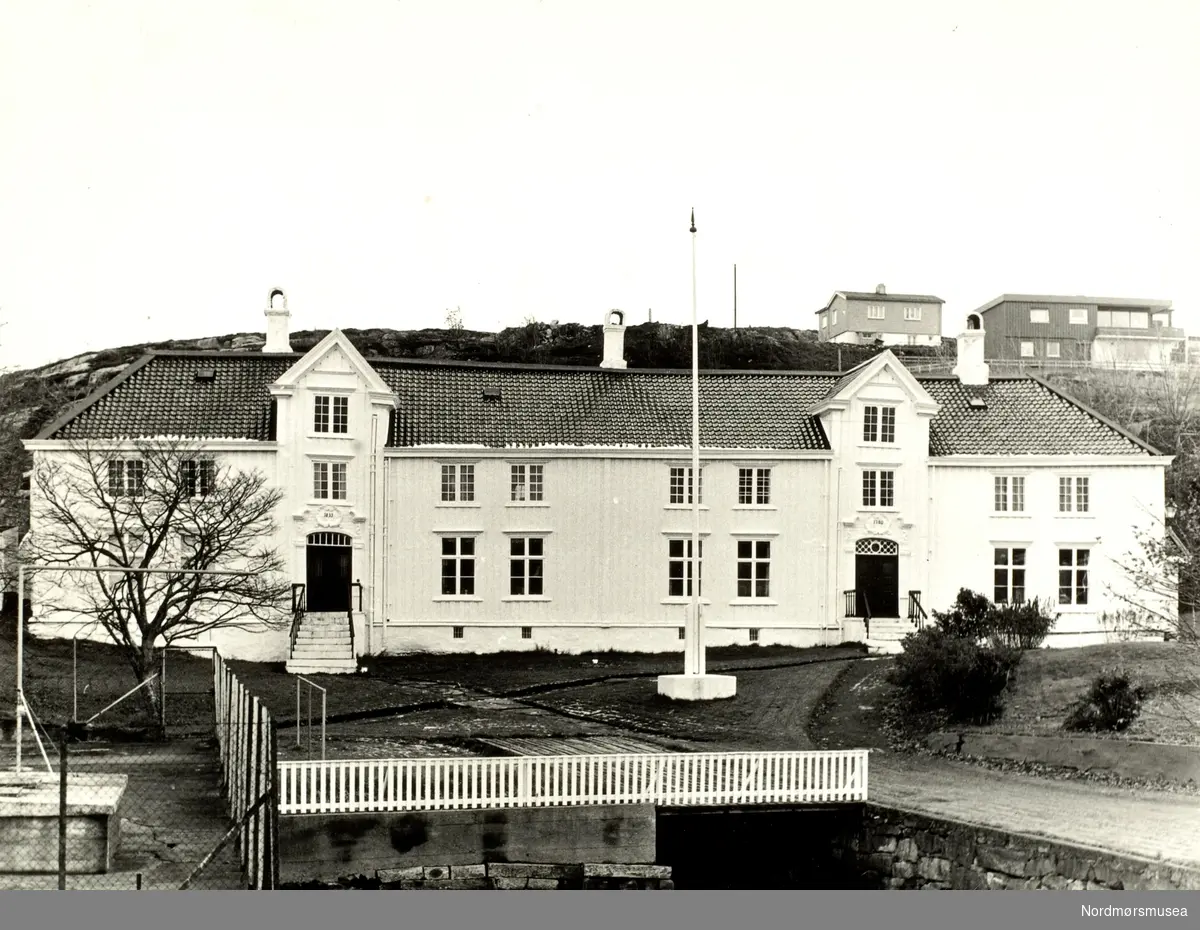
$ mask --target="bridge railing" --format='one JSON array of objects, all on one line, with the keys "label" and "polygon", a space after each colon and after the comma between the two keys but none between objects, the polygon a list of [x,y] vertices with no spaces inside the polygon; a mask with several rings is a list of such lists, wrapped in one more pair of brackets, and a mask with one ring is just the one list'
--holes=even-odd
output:
[{"label": "bridge railing", "polygon": [[280,814],[290,814],[533,807],[647,803],[662,806],[702,806],[764,804],[862,802],[868,798],[868,750],[833,750],[806,752],[663,753],[465,758],[383,759],[286,761],[279,764]]}]

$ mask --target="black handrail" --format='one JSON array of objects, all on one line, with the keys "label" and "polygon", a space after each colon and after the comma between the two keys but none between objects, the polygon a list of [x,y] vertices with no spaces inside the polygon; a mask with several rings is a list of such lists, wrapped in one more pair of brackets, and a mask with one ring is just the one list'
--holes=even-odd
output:
[{"label": "black handrail", "polygon": [[915,624],[918,630],[923,628],[928,619],[928,615],[920,602],[921,591],[910,590],[908,593],[909,599],[908,619]]},{"label": "black handrail", "polygon": [[292,583],[292,620],[290,636],[289,656],[294,652],[299,631],[306,611],[306,585],[302,583]]},{"label": "black handrail", "polygon": [[863,595],[863,601],[865,613],[864,618],[863,616],[866,639],[870,640],[870,622],[872,618],[872,612],[869,603],[869,595],[864,590]]},{"label": "black handrail", "polygon": [[357,659],[357,654],[354,647],[354,589],[357,588],[358,598],[358,609],[360,613],[362,609],[362,585],[360,581],[355,581],[350,585],[351,591],[350,603],[348,611],[348,621],[351,649],[351,655]]}]

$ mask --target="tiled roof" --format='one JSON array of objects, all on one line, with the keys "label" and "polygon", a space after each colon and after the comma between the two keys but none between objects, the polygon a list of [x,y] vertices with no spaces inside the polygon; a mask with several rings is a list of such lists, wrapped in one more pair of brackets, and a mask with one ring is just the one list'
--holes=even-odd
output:
[{"label": "tiled roof", "polygon": [[[918,377],[922,386],[940,406],[930,429],[930,454],[934,456],[959,455],[1099,454],[1146,455],[1153,450],[1131,438],[1110,423],[1036,379],[1029,377],[993,378],[984,386],[965,386],[952,376]],[[971,407],[970,398],[982,400],[986,407]]]},{"label": "tiled roof", "polygon": [[[371,363],[399,397],[394,428],[388,444],[405,447],[443,444],[512,447],[551,445],[589,446],[686,447],[691,444],[691,379],[688,371],[612,370],[581,368],[542,368],[471,365],[428,365],[380,361]],[[710,448],[828,449],[828,443],[817,421],[806,413],[836,379],[836,375],[770,372],[712,371],[703,373],[700,386],[701,444]],[[484,397],[486,388],[500,388],[499,400]]]},{"label": "tiled roof", "polygon": [[[72,439],[102,439],[165,436],[267,440],[271,399],[267,388],[302,356],[295,354],[268,355],[258,352],[162,352],[145,356],[66,415],[48,426],[39,438]],[[207,369],[213,372],[212,381],[197,380],[197,373]]]},{"label": "tiled roof", "polygon": [[[388,445],[406,447],[449,445],[502,448],[544,446],[688,447],[691,439],[691,387],[689,371],[624,370],[373,359],[369,362],[399,398]],[[174,436],[263,440],[269,438],[270,386],[301,356],[219,352],[163,352],[147,356],[42,432],[39,438],[69,439]],[[1092,454],[1146,455],[1151,450],[1034,377],[996,378],[982,388],[964,387],[954,377],[930,376],[917,378],[941,408],[931,424],[931,455]],[[830,448],[820,424],[808,411],[855,375],[830,372],[752,372],[726,370],[701,373],[701,441],[705,448],[815,450]],[[197,379],[198,371],[211,370],[211,380]],[[984,407],[970,406],[973,394],[984,401]]]}]

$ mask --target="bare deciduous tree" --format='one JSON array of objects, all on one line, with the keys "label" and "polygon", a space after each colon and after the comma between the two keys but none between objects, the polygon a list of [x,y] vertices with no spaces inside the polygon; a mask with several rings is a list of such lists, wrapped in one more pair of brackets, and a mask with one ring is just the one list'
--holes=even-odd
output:
[{"label": "bare deciduous tree", "polygon": [[[35,465],[31,485],[31,531],[22,549],[22,562],[38,565],[172,569],[170,573],[109,573],[63,572],[55,586],[65,592],[61,609],[98,624],[124,652],[138,684],[148,681],[155,672],[159,648],[216,629],[277,627],[287,622],[286,601],[291,589],[282,575],[283,564],[274,547],[275,509],[281,497],[260,472],[238,470],[215,460],[195,444],[178,440],[141,441],[120,452],[81,442],[66,452],[46,455]],[[153,722],[158,720],[159,698],[154,687],[143,687],[143,706]],[[204,574],[215,571],[235,571],[243,574]]]}]

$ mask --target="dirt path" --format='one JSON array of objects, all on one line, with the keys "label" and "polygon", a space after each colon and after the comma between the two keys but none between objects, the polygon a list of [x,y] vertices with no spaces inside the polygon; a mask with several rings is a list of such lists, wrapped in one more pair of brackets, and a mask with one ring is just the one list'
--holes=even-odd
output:
[{"label": "dirt path", "polygon": [[917,812],[1129,854],[1191,866],[1200,865],[1200,806],[1194,796],[1111,787],[1088,781],[1047,778],[995,770],[942,758],[901,754],[890,750],[878,713],[886,684],[881,677],[886,666],[882,661],[864,660],[849,665],[835,683],[809,731],[815,743],[822,748],[871,747],[870,796],[875,802]]}]

